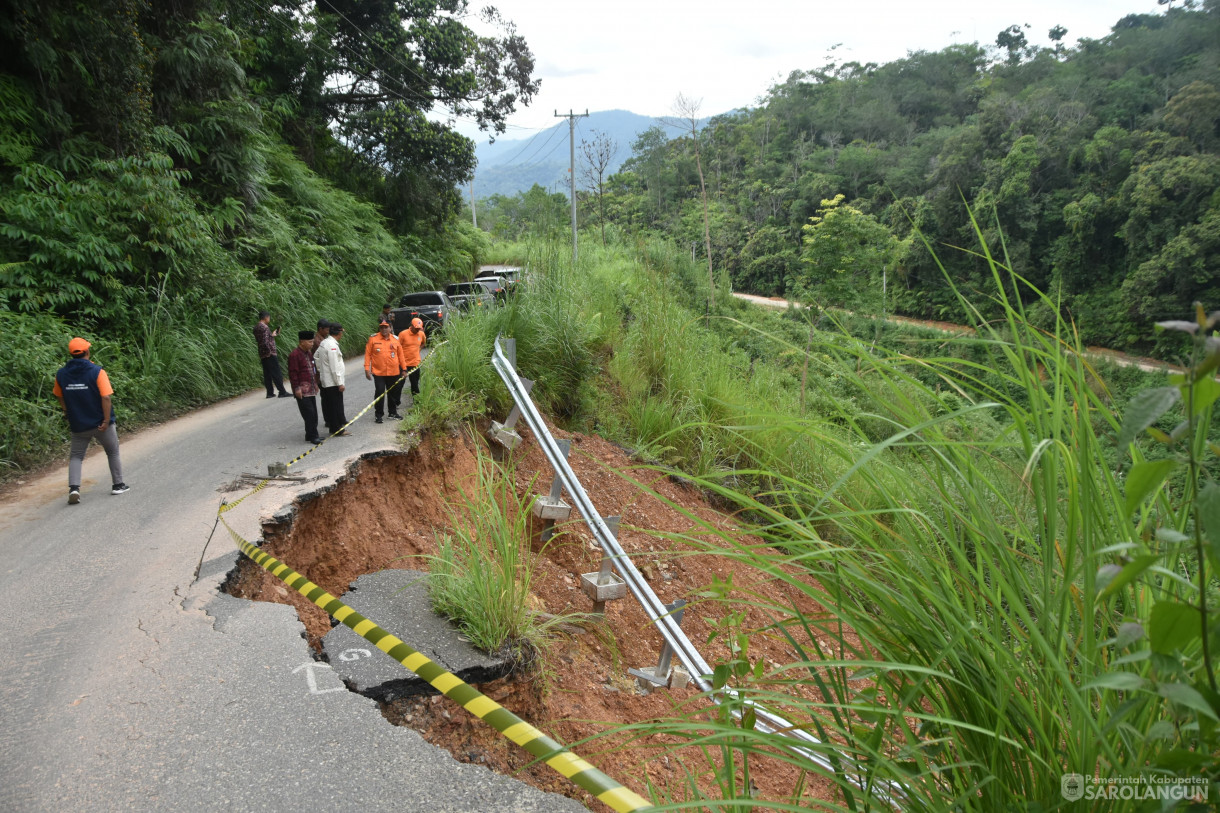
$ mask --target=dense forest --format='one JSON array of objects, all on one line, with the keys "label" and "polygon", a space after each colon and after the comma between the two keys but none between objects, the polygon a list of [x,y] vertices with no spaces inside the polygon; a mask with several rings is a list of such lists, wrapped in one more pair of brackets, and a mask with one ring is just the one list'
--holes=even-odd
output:
[{"label": "dense forest", "polygon": [[[507,117],[538,90],[526,42],[491,8],[482,13],[499,35],[477,37],[467,25],[465,0],[370,5],[350,0],[263,2],[256,0],[99,0],[89,3],[7,0],[0,21],[0,322],[15,359],[0,384],[0,462],[23,467],[63,440],[49,381],[72,335],[87,335],[113,378],[125,418],[195,404],[243,390],[258,380],[250,330],[259,308],[268,308],[287,336],[323,317],[347,322],[357,343],[390,293],[467,275],[488,243],[473,227],[452,220],[460,202],[454,186],[467,180],[474,165],[473,142],[451,126],[458,118],[501,133]],[[448,124],[425,114],[447,110]]]},{"label": "dense forest", "polygon": [[[1188,313],[1193,300],[1220,307],[1220,1],[1205,0],[1159,14],[1131,15],[1116,22],[1108,36],[1071,45],[1063,27],[1050,30],[1045,47],[1034,43],[1038,33],[1016,26],[999,33],[995,46],[960,44],[881,65],[849,62],[794,72],[754,109],[716,117],[698,134],[698,145],[659,125],[638,138],[622,171],[610,178],[602,195],[585,193],[583,223],[595,228],[601,217],[625,233],[669,234],[703,259],[706,255],[699,169],[706,181],[711,263],[737,290],[769,295],[782,294],[876,311],[884,266],[890,279],[888,309],[929,319],[959,316],[949,280],[966,291],[987,289],[984,264],[968,250],[975,245],[970,212],[1013,270],[1050,295],[1090,342],[1126,349],[1147,346],[1151,323]],[[875,224],[888,234],[869,263],[840,252],[837,261],[810,255],[816,237],[880,240]],[[1049,305],[1031,315],[1043,324],[1052,323]]]}]

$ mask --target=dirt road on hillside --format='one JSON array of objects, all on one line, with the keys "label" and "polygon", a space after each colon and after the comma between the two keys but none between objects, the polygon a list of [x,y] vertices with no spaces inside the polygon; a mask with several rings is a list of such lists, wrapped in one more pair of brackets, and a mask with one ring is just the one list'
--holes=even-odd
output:
[{"label": "dirt road on hillside", "polygon": [[[1136,367],[1147,372],[1182,372],[1182,367],[1152,358],[1136,356],[1101,347],[1087,347],[1089,354],[1125,367]],[[918,319],[896,315],[888,315],[885,320],[895,323],[913,325],[943,332],[949,334],[969,334],[974,332],[973,328],[946,322]],[[781,297],[766,297],[735,292],[733,296],[760,306],[775,309],[801,308],[800,303],[792,303]]]}]

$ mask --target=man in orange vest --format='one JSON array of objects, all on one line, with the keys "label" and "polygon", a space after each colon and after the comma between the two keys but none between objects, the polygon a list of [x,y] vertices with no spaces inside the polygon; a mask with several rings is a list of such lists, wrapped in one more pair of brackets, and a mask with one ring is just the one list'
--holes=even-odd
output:
[{"label": "man in orange vest", "polygon": [[404,370],[409,370],[408,376],[410,383],[412,396],[419,395],[419,384],[421,357],[421,349],[426,343],[426,336],[421,319],[417,317],[412,319],[411,325],[408,329],[401,332],[398,337],[402,351],[402,359]]},{"label": "man in orange vest", "polygon": [[53,392],[67,416],[71,432],[71,444],[69,468],[69,504],[79,504],[82,466],[86,451],[92,440],[96,439],[105,450],[112,479],[111,495],[122,495],[130,490],[123,478],[114,412],[112,408],[113,388],[103,367],[91,361],[90,342],[77,336],[68,343],[70,361],[56,372]]},{"label": "man in orange vest", "polygon": [[[385,403],[389,405],[389,416],[394,419],[401,419],[398,411],[401,389],[401,377],[404,367],[402,363],[403,355],[401,344],[393,335],[389,321],[381,319],[378,332],[372,335],[367,342],[364,356],[365,378],[374,380],[375,388],[375,423],[382,424]],[[380,397],[385,393],[385,398]]]}]

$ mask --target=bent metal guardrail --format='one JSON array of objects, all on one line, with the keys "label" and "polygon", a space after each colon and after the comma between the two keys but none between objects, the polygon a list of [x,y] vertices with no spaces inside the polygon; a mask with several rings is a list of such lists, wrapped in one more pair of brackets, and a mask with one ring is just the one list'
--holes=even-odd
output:
[{"label": "bent metal guardrail", "polygon": [[[593,504],[537,410],[497,337],[492,362],[511,394],[547,458],[601,547],[604,555],[610,559],[630,590],[701,690],[720,702],[722,698],[734,698],[738,693],[727,687],[715,693],[711,682],[712,668],[688,638],[665,605],[643,577]],[[781,734],[799,741],[797,748],[804,757],[830,771],[837,770],[833,762],[812,748],[824,748],[824,744],[808,732],[750,700],[742,698],[742,702],[753,710],[756,718],[755,728],[767,733]],[[898,788],[873,784],[870,789],[879,797],[890,801]],[[849,764],[854,760],[844,754],[840,761]],[[852,778],[859,785],[859,778]]]}]

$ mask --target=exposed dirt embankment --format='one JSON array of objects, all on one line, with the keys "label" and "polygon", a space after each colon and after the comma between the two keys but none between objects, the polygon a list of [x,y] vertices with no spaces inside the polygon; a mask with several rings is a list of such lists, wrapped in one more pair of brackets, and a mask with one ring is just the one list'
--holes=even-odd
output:
[{"label": "exposed dirt embankment", "polygon": [[[359,575],[387,568],[427,570],[439,534],[451,524],[452,505],[461,511],[462,491],[474,488],[478,449],[493,454],[484,438],[466,434],[430,438],[403,454],[361,461],[346,479],[323,493],[298,503],[292,522],[264,529],[266,550],[335,595],[342,595]],[[666,603],[682,597],[695,604],[686,611],[683,628],[712,664],[727,657],[724,640],[706,644],[714,622],[726,615],[725,605],[700,602],[699,591],[731,576],[746,630],[766,628],[772,619],[747,603],[751,592],[782,606],[795,599],[810,614],[819,608],[725,557],[697,551],[662,538],[660,534],[702,534],[701,524],[736,533],[732,518],[714,510],[697,490],[633,463],[623,451],[603,439],[555,431],[556,437],[572,439],[571,464],[602,516],[621,515],[620,541]],[[605,620],[588,631],[559,637],[542,656],[540,670],[480,687],[485,693],[561,741],[573,743],[617,725],[671,716],[676,705],[694,701],[692,710],[704,707],[693,687],[639,694],[626,668],[654,666],[663,642],[631,595],[608,605]],[[528,768],[529,756],[442,696],[397,700],[383,709],[389,720],[412,727],[462,761],[482,763],[546,789],[580,798],[595,809],[605,809],[545,766]],[[579,574],[598,570],[601,555],[586,525],[574,516],[546,546],[540,541],[541,521],[531,518],[532,547],[541,553],[531,596],[536,610],[556,614],[591,611],[591,603],[579,588]],[[646,778],[684,799],[687,770],[699,775],[706,789],[708,765],[692,748],[683,753],[688,765],[660,752],[671,740],[655,736],[623,749],[623,735],[578,746],[577,752],[647,797]],[[298,609],[314,647],[331,626],[325,613],[244,559],[229,581],[229,593],[253,599],[292,604]],[[510,456],[517,493],[546,494],[554,473],[527,429],[521,432],[526,441]],[[790,800],[798,782],[797,772],[785,764],[757,761],[750,766],[764,798]],[[795,653],[778,632],[752,635],[749,655],[770,665],[791,662]],[[829,799],[832,791],[819,780],[806,781],[803,795]],[[623,475],[640,480],[659,495],[653,497]],[[698,521],[690,520],[666,502],[689,511]]]}]

